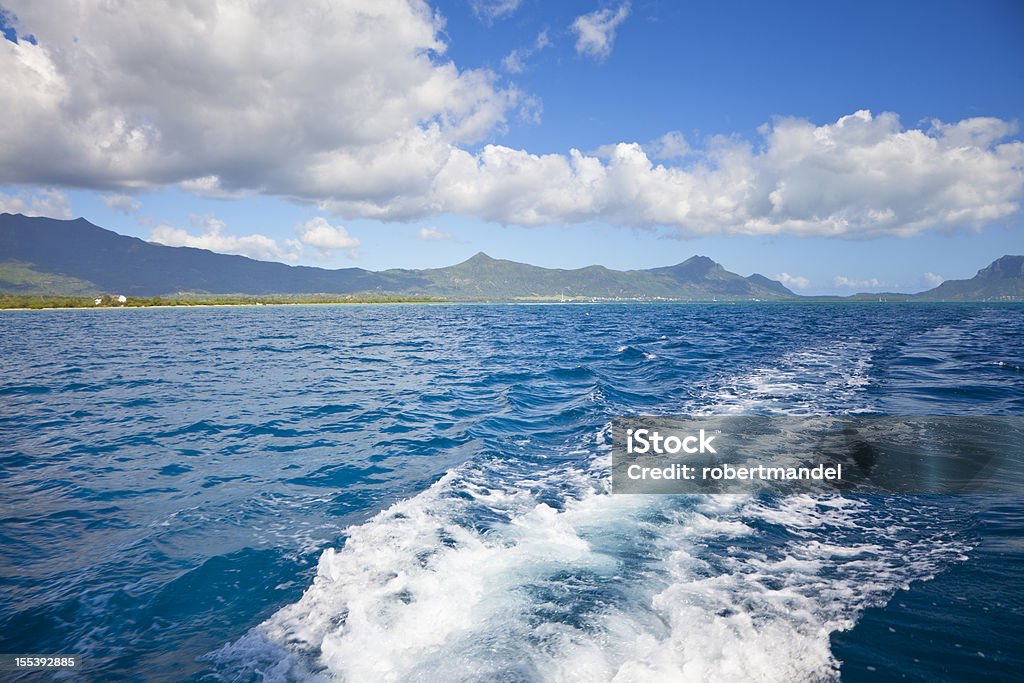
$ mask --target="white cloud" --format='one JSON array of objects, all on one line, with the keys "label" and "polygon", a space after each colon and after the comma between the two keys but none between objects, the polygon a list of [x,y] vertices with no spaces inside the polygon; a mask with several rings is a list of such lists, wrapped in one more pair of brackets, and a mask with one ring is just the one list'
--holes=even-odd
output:
[{"label": "white cloud", "polygon": [[122,193],[110,194],[102,196],[102,201],[107,208],[129,214],[137,212],[141,206],[140,202],[127,195]]},{"label": "white cloud", "polygon": [[[865,238],[887,235],[909,236],[932,230],[977,229],[1017,213],[1024,191],[1024,144],[989,136],[986,147],[964,146],[956,134],[962,128],[978,128],[973,118],[938,130],[903,129],[895,115],[861,111],[820,127],[802,119],[781,118],[761,128],[762,141],[755,145],[738,138],[714,137],[700,152],[692,151],[685,166],[654,163],[638,143],[618,143],[589,155],[573,149],[568,155],[537,155],[499,145],[486,145],[476,154],[453,147],[424,195],[406,195],[387,202],[328,202],[332,210],[371,217],[407,219],[442,213],[469,215],[500,223],[531,226],[601,221],[624,226],[673,226],[681,236],[725,234],[786,234]],[[1007,128],[994,120],[982,127],[1000,134]]]},{"label": "white cloud", "polygon": [[1016,124],[991,117],[977,117],[954,124],[948,124],[936,119],[931,120],[933,132],[947,141],[949,145],[962,148],[985,147],[990,145],[1015,133],[1017,129]]},{"label": "white cloud", "polygon": [[876,288],[881,287],[882,283],[876,278],[864,279],[854,279],[839,275],[833,279],[833,283],[836,287],[843,288],[857,289]]},{"label": "white cloud", "polygon": [[350,235],[345,227],[340,224],[333,226],[323,217],[314,217],[296,229],[301,243],[319,249],[323,257],[329,256],[330,251],[338,249],[347,250],[349,258],[355,258],[357,254],[356,250],[360,245],[360,240]]},{"label": "white cloud", "polygon": [[923,274],[921,279],[922,285],[928,288],[932,288],[936,287],[946,280],[940,275],[931,272],[927,272]]},{"label": "white cloud", "polygon": [[502,60],[503,69],[507,72],[516,74],[524,72],[527,67],[525,60],[537,52],[551,45],[548,35],[548,30],[544,29],[538,35],[532,45],[525,47],[514,49]]},{"label": "white cloud", "polygon": [[671,131],[654,141],[644,146],[644,150],[651,159],[656,160],[667,160],[680,159],[684,158],[692,153],[691,147],[681,132],[677,131]]},{"label": "white cloud", "polygon": [[487,23],[491,23],[496,20],[512,14],[516,11],[521,4],[522,0],[470,0],[471,7],[478,18]]},{"label": "white cloud", "polygon": [[213,175],[205,176],[183,180],[177,184],[183,190],[204,197],[212,199],[221,199],[228,200],[241,198],[250,193],[244,189],[228,190],[223,187],[219,176]]},{"label": "white cloud", "polygon": [[528,55],[528,51],[523,48],[512,49],[512,51],[502,59],[502,66],[505,71],[509,73],[519,74],[526,70],[526,65],[524,60]]},{"label": "white cloud", "polygon": [[809,279],[805,277],[797,275],[791,275],[785,272],[783,272],[775,276],[775,279],[779,281],[788,287],[799,289],[806,289],[810,287],[811,283]]},{"label": "white cloud", "polygon": [[519,119],[525,123],[539,125],[541,122],[541,118],[543,107],[541,100],[533,96],[523,96],[520,101],[519,114]]},{"label": "white cloud", "polygon": [[[82,1],[61,12],[31,0],[5,0],[20,34],[34,34],[38,43],[0,41],[0,112],[0,183],[32,183],[114,189],[176,184],[200,194],[229,197],[246,190],[311,200],[332,197],[378,201],[421,190],[452,145],[472,143],[501,128],[520,95],[514,88],[498,86],[496,75],[486,70],[460,70],[444,56],[443,19],[421,0],[352,0],[342,3],[258,3],[236,0],[132,6]],[[356,172],[369,159],[380,159],[366,176]],[[274,40],[267,39],[267,26],[274,27]]]},{"label": "white cloud", "polygon": [[49,188],[30,191],[22,191],[15,194],[0,193],[0,213],[20,213],[26,216],[45,217],[60,219],[70,219],[72,215],[70,203],[66,195],[58,190]]},{"label": "white cloud", "polygon": [[[44,3],[6,0],[21,34],[34,33],[39,43],[0,41],[0,184],[93,188],[111,192],[175,185],[204,196],[230,198],[261,192],[315,205],[344,219],[418,220],[447,213],[524,226],[595,222],[632,227],[670,226],[681,236],[724,234],[790,234],[865,238],[958,229],[979,229],[1017,213],[1024,195],[1024,143],[1013,139],[1014,123],[986,117],[905,129],[895,114],[860,111],[820,125],[798,118],[778,118],[760,128],[758,140],[722,135],[693,144],[675,131],[646,146],[629,141],[607,146],[602,153],[537,154],[500,145],[474,146],[503,128],[516,110],[526,121],[538,118],[541,105],[486,70],[462,70],[444,57],[443,22],[422,0],[355,0],[338,4],[218,2],[161,4],[143,10],[83,1],[68,12],[51,12]],[[629,8],[624,6],[585,15],[579,35],[585,50],[603,55]],[[275,26],[275,40],[266,40],[266,26]]]},{"label": "white cloud", "polygon": [[449,240],[454,237],[451,233],[438,230],[435,225],[430,227],[424,227],[420,228],[417,234],[418,239],[425,241],[440,241]]},{"label": "white cloud", "polygon": [[617,27],[630,15],[630,5],[627,1],[616,10],[608,8],[599,10],[577,17],[570,28],[577,34],[576,50],[578,54],[590,57],[598,61],[604,61],[611,53],[616,35]]},{"label": "white cloud", "polygon": [[259,234],[240,236],[225,233],[226,224],[211,214],[191,216],[194,225],[203,231],[199,234],[193,234],[184,229],[162,224],[151,231],[151,241],[169,246],[182,246],[198,248],[223,253],[237,254],[260,260],[271,261],[297,261],[301,253],[301,244],[293,240],[287,240],[283,246],[272,238]]},{"label": "white cloud", "polygon": [[502,68],[509,73],[519,74],[526,70],[526,65],[523,59],[527,56],[525,49],[514,49],[502,59]]},{"label": "white cloud", "polygon": [[237,235],[226,232],[227,224],[211,213],[190,216],[192,224],[201,231],[197,235],[185,229],[163,224],[157,226],[151,232],[151,241],[169,246],[183,246],[205,249],[216,252],[243,255],[257,260],[295,262],[304,257],[304,246],[316,248],[314,256],[320,260],[329,259],[333,250],[345,250],[349,258],[356,258],[360,240],[350,235],[344,226],[331,224],[323,217],[315,217],[296,227],[297,239],[278,240],[262,234]]}]

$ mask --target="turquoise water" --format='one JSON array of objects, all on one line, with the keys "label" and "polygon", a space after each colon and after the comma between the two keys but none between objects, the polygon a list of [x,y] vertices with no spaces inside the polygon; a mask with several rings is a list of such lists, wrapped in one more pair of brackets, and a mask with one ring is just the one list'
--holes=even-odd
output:
[{"label": "turquoise water", "polygon": [[80,678],[94,680],[506,680],[874,680],[880,673],[912,680],[1013,679],[1024,664],[1018,637],[1024,630],[1024,500],[1017,496],[877,497],[612,496],[608,493],[609,419],[622,414],[730,413],[1023,415],[1024,406],[1024,308],[1010,305],[895,304],[625,305],[399,305],[7,312],[0,317],[0,652],[81,654]]}]

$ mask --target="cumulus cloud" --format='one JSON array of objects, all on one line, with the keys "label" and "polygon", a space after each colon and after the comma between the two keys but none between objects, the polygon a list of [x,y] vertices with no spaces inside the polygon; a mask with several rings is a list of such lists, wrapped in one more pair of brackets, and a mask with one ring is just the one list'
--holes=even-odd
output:
[{"label": "cumulus cloud", "polygon": [[110,194],[102,196],[102,201],[107,208],[129,214],[137,212],[141,206],[139,202],[128,195],[121,193],[116,194]]},{"label": "cumulus cloud", "polygon": [[[421,0],[353,0],[343,3],[256,3],[240,0],[164,4],[137,8],[80,0],[61,12],[29,0],[5,1],[19,34],[33,33],[37,42],[0,40],[0,105],[5,121],[0,128],[0,183],[39,183],[109,189],[180,184],[188,190],[214,196],[230,196],[244,189],[313,200],[329,196],[381,200],[419,190],[453,145],[475,142],[501,128],[520,95],[514,88],[500,86],[492,71],[460,69],[444,57],[443,20]],[[374,159],[366,175],[357,171]]]},{"label": "cumulus cloud", "polygon": [[322,256],[328,256],[330,251],[340,249],[347,250],[349,257],[354,259],[357,255],[356,249],[360,246],[360,240],[350,235],[345,227],[339,224],[332,226],[324,217],[314,217],[297,228],[299,240],[302,244],[311,246],[320,250]]},{"label": "cumulus cloud", "polygon": [[[798,118],[780,118],[761,128],[762,140],[756,146],[739,138],[715,137],[684,166],[655,163],[637,143],[620,143],[590,155],[572,149],[568,155],[538,155],[498,145],[485,145],[477,154],[455,148],[439,170],[426,197],[406,197],[385,204],[338,202],[333,209],[381,218],[405,217],[444,212],[472,215],[500,223],[524,225],[561,224],[599,220],[626,226],[675,226],[681,236],[724,234],[787,234],[864,238],[886,235],[912,236],[933,229],[979,228],[1017,213],[1024,190],[1024,144],[1017,141],[998,142],[1008,126],[994,118],[980,123],[974,119],[927,130],[901,128],[896,114],[861,111],[820,126]],[[964,145],[959,128],[990,130],[983,146]]]},{"label": "cumulus cloud", "polygon": [[576,47],[576,52],[581,55],[590,57],[598,61],[604,61],[611,53],[615,40],[617,28],[630,15],[630,5],[627,1],[615,10],[608,8],[599,10],[577,17],[570,28],[577,34]]},{"label": "cumulus cloud", "polygon": [[504,70],[510,73],[521,73],[525,71],[527,67],[525,60],[537,52],[551,45],[547,29],[545,29],[538,34],[533,44],[526,47],[514,49],[502,60],[502,66]]},{"label": "cumulus cloud", "polygon": [[[632,227],[669,226],[681,236],[778,233],[859,238],[981,227],[1016,214],[1024,197],[1024,149],[1013,122],[987,117],[904,128],[896,114],[859,111],[824,124],[783,116],[763,125],[754,140],[722,135],[695,143],[672,131],[653,143],[619,142],[594,153],[538,154],[497,144],[474,145],[501,131],[513,114],[536,120],[541,105],[486,70],[462,70],[444,57],[443,22],[422,0],[352,0],[343,4],[251,3],[240,0],[162,5],[142,11],[82,0],[67,12],[55,13],[27,0],[6,0],[20,34],[35,34],[37,42],[0,40],[0,183],[92,188],[118,193],[135,188],[175,185],[204,196],[228,198],[259,192],[309,203],[344,219],[417,220],[448,213],[522,226],[595,222]],[[629,8],[587,14],[578,33],[586,50],[603,55]],[[276,27],[273,41],[266,38],[266,26]]]},{"label": "cumulus cloud", "polygon": [[810,287],[811,283],[809,279],[805,277],[797,275],[791,275],[785,272],[783,272],[775,276],[775,279],[779,281],[788,287],[798,289],[806,289]]},{"label": "cumulus cloud", "polygon": [[211,214],[191,216],[193,225],[202,231],[198,234],[194,234],[185,229],[179,228],[164,224],[152,229],[150,241],[169,246],[182,246],[198,248],[217,252],[242,255],[259,260],[296,262],[301,254],[301,245],[297,241],[287,240],[283,246],[273,238],[259,234],[253,234],[241,236],[225,233],[226,223]]},{"label": "cumulus cloud", "polygon": [[883,285],[877,278],[863,279],[855,279],[840,275],[833,278],[833,283],[836,287],[854,289],[877,288]]},{"label": "cumulus cloud", "polygon": [[681,132],[677,131],[670,131],[654,141],[644,146],[645,153],[653,160],[666,160],[681,159],[691,154],[692,151],[689,144]]},{"label": "cumulus cloud", "polygon": [[430,227],[424,227],[420,228],[417,234],[418,239],[425,241],[440,241],[449,240],[454,237],[451,233],[438,230],[435,225]]},{"label": "cumulus cloud", "polygon": [[27,216],[56,218],[57,219],[70,219],[72,215],[70,203],[66,195],[61,191],[54,189],[40,189],[31,191],[22,191],[15,194],[0,193],[0,213],[20,213]]},{"label": "cumulus cloud", "polygon": [[476,154],[454,147],[433,178],[429,193],[382,203],[363,200],[327,202],[331,210],[378,218],[407,218],[445,212],[475,216],[500,223],[530,226],[600,220],[627,226],[675,226],[681,235],[742,234],[791,234],[864,238],[885,235],[912,235],[933,229],[978,228],[1016,213],[1024,190],[1024,144],[1015,141],[997,142],[1006,125],[994,119],[980,127],[974,118],[960,123],[965,127],[994,131],[984,147],[962,145],[957,124],[926,130],[902,128],[896,115],[861,111],[820,127],[802,119],[781,118],[761,128],[762,141],[757,145],[736,138],[714,137],[701,152],[689,154],[687,166],[655,163],[638,143],[617,143],[589,155],[573,149],[568,155],[539,155],[498,145],[486,145]]},{"label": "cumulus cloud", "polygon": [[927,272],[922,275],[921,281],[922,285],[928,288],[932,288],[936,287],[946,280],[940,275],[931,272]]}]

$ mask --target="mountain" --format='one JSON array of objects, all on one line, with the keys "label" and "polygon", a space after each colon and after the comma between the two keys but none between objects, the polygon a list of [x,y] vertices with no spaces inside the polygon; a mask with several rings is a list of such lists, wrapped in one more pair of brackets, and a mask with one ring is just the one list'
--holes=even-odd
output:
[{"label": "mountain", "polygon": [[208,294],[331,294],[374,293],[411,296],[433,296],[452,299],[497,299],[583,297],[606,298],[666,298],[696,300],[739,300],[796,298],[780,283],[756,274],[748,278],[729,272],[708,257],[696,256],[674,266],[642,270],[616,271],[598,265],[572,270],[544,268],[490,257],[482,252],[459,264],[443,268],[418,270],[396,269],[377,272],[358,268],[328,269],[260,261],[193,248],[158,245],[105,230],[81,218],[68,221],[0,213],[0,292],[13,294],[78,295],[113,293],[139,297],[172,295],[180,292]]},{"label": "mountain", "polygon": [[423,278],[430,282],[420,292],[424,294],[449,298],[476,298],[495,299],[519,297],[563,297],[632,298],[657,297],[696,300],[709,300],[715,298],[746,300],[755,299],[775,299],[794,296],[779,283],[784,293],[730,272],[707,257],[695,256],[675,266],[645,270],[616,271],[597,265],[573,270],[544,268],[490,257],[481,252],[464,262],[444,268],[414,271],[383,271],[387,274]]},{"label": "mountain", "polygon": [[[267,294],[278,293],[346,292],[380,290],[400,290],[418,283],[357,268],[335,270],[258,261],[240,256],[219,254],[201,249],[158,245],[103,229],[81,218],[68,221],[0,213],[0,290],[9,293],[69,294],[116,293],[134,296],[164,295],[179,292]],[[67,282],[54,277],[73,280],[75,291],[59,291]],[[51,278],[46,286],[40,286],[43,278]]]},{"label": "mountain", "polygon": [[[493,258],[481,252],[461,263],[439,269],[371,271],[359,268],[328,269],[268,262],[185,247],[169,247],[114,233],[82,219],[64,220],[28,217],[18,214],[0,214],[0,293],[73,296],[113,294],[144,297],[180,294],[375,294],[399,296],[427,296],[451,299],[582,298],[660,298],[690,300],[772,300],[800,298],[779,282],[756,273],[747,278],[731,272],[706,256],[694,256],[676,265],[642,270],[616,271],[597,265],[576,269],[552,269]],[[913,295],[872,293],[849,297],[855,299],[978,301],[1024,300],[1024,256],[1006,255],[981,270],[971,279],[947,281],[930,290]]]},{"label": "mountain", "polygon": [[1024,255],[1005,255],[979,271],[974,277],[966,280],[948,280],[930,290],[914,295],[913,299],[920,300],[972,301],[1024,300]]}]

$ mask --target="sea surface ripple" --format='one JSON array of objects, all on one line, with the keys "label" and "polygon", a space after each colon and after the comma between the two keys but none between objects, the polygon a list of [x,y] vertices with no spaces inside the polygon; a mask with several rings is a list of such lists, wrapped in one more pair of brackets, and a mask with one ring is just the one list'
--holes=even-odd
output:
[{"label": "sea surface ripple", "polygon": [[1017,637],[1024,631],[1024,504],[1019,496],[883,497],[612,496],[608,491],[608,423],[614,415],[711,413],[1024,415],[1024,308],[1008,304],[808,304],[376,305],[4,312],[0,323],[0,653],[77,653],[84,667],[66,680],[343,681],[456,681],[859,680],[896,670],[912,681],[977,677],[1012,680],[1024,665]]}]

